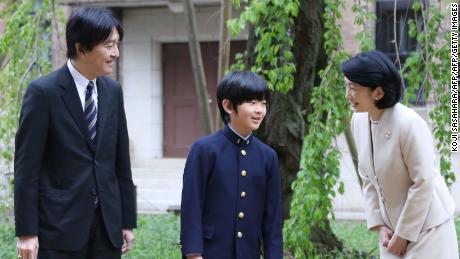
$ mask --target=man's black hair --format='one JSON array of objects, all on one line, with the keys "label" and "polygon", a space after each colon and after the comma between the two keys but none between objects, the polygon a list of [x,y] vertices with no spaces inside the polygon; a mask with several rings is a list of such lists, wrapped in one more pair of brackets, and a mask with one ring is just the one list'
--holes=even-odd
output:
[{"label": "man's black hair", "polygon": [[72,13],[68,19],[66,29],[67,57],[72,59],[77,57],[77,50],[75,46],[76,43],[80,43],[82,50],[86,51],[90,51],[97,45],[104,42],[110,38],[114,29],[116,29],[120,37],[120,42],[123,37],[123,29],[121,24],[115,17],[111,11],[107,9],[98,7],[84,7]]}]

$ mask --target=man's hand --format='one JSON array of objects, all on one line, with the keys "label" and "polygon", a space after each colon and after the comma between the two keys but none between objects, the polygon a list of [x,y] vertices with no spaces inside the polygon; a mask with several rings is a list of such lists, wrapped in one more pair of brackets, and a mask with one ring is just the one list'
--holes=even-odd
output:
[{"label": "man's hand", "polygon": [[192,254],[194,255],[188,255],[187,254],[186,259],[203,259],[202,255],[198,255]]},{"label": "man's hand", "polygon": [[378,229],[380,240],[383,246],[387,248],[390,241],[393,236],[393,231],[389,228],[386,226],[379,226]]},{"label": "man's hand", "polygon": [[22,259],[36,259],[38,255],[39,244],[38,240],[38,236],[23,236],[18,238],[16,247],[17,249],[18,257]]},{"label": "man's hand", "polygon": [[408,243],[408,241],[396,235],[393,235],[388,245],[388,251],[393,254],[397,256],[402,256],[405,254]]},{"label": "man's hand", "polygon": [[131,250],[133,245],[134,241],[135,238],[132,230],[128,229],[124,229],[123,231],[122,229],[124,243],[122,247],[122,252],[120,253],[124,254]]}]

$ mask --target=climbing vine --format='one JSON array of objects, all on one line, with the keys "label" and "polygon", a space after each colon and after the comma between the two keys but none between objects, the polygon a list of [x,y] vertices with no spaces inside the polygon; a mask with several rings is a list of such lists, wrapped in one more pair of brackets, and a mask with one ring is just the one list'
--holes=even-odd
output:
[{"label": "climbing vine", "polygon": [[343,182],[339,183],[340,174],[339,168],[340,153],[333,141],[335,137],[345,130],[346,126],[342,121],[349,113],[348,103],[344,94],[344,81],[339,68],[340,62],[346,58],[347,54],[343,51],[342,44],[341,28],[337,21],[341,18],[340,8],[344,7],[341,1],[325,0],[324,24],[326,31],[324,35],[324,47],[328,56],[327,66],[319,72],[321,79],[321,84],[313,89],[311,101],[312,111],[308,117],[309,131],[304,140],[301,157],[300,170],[292,186],[294,192],[291,204],[291,217],[285,221],[284,232],[287,246],[294,254],[295,258],[306,258],[317,253],[310,237],[313,226],[324,227],[325,221],[332,213],[332,200],[336,194],[336,187],[339,182],[338,193],[343,193],[344,189]]},{"label": "climbing vine", "polygon": [[1,166],[0,177],[11,177],[12,173],[12,164],[14,149],[14,138],[16,131],[22,99],[26,87],[30,81],[39,76],[51,72],[51,66],[50,50],[51,42],[51,25],[57,11],[55,1],[51,0],[36,1],[30,0],[15,1],[7,0],[0,0],[0,4],[4,4],[0,16],[7,20],[5,33],[0,37],[0,56],[2,60],[0,70],[0,101],[1,105],[0,116],[0,156]]},{"label": "climbing vine", "polygon": [[369,23],[375,22],[376,16],[374,12],[370,11],[371,9],[369,5],[371,0],[354,0],[352,8],[352,12],[355,14],[354,23],[356,25],[360,28],[355,37],[358,43],[359,47],[359,51],[367,51],[375,48],[374,36],[373,38],[372,32],[369,28]]},{"label": "climbing vine", "polygon": [[[254,66],[250,67],[252,71],[265,77],[270,89],[279,91],[285,93],[292,88],[294,79],[295,66],[293,61],[294,57],[292,51],[293,42],[291,33],[291,29],[299,10],[299,4],[298,0],[252,0],[246,6],[239,18],[229,20],[228,26],[233,35],[239,34],[245,27],[248,22],[255,25],[263,22],[264,26],[257,26],[255,29],[255,35],[258,40],[255,46],[256,57]],[[231,69],[243,68],[242,55],[237,56],[238,63]],[[240,0],[233,0],[234,7],[240,8]]]},{"label": "climbing vine", "polygon": [[412,7],[415,13],[415,18],[409,20],[409,35],[417,40],[417,51],[411,53],[407,59],[402,70],[403,76],[407,81],[406,90],[406,94],[404,99],[406,104],[411,100],[418,100],[422,99],[432,101],[434,105],[428,114],[430,119],[433,123],[433,131],[436,142],[436,148],[440,155],[440,171],[449,187],[456,179],[455,174],[452,170],[451,165],[450,138],[450,118],[451,114],[450,103],[450,71],[451,67],[450,52],[450,31],[446,30],[442,25],[446,18],[442,11],[442,5],[440,0],[428,6],[423,6],[423,1],[414,1]]}]

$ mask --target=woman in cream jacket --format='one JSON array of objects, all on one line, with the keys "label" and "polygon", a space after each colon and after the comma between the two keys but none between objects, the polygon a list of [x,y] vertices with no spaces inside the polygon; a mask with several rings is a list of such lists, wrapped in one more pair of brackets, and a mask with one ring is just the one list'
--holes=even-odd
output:
[{"label": "woman in cream jacket", "polygon": [[453,200],[437,166],[432,135],[425,121],[414,111],[398,102],[401,96],[401,79],[395,65],[380,51],[370,51],[361,53],[342,63],[341,67],[346,83],[346,94],[354,112],[351,125],[358,153],[360,174],[363,180],[363,189],[368,228],[379,232],[380,240],[380,258],[453,259],[458,258],[458,246],[453,218],[455,207]]}]

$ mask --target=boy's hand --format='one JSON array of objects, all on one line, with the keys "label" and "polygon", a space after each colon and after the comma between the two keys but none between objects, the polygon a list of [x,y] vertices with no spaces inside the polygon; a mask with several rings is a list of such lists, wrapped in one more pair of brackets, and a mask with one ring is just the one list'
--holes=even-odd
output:
[{"label": "boy's hand", "polygon": [[202,255],[187,255],[186,258],[189,259],[203,259]]}]

